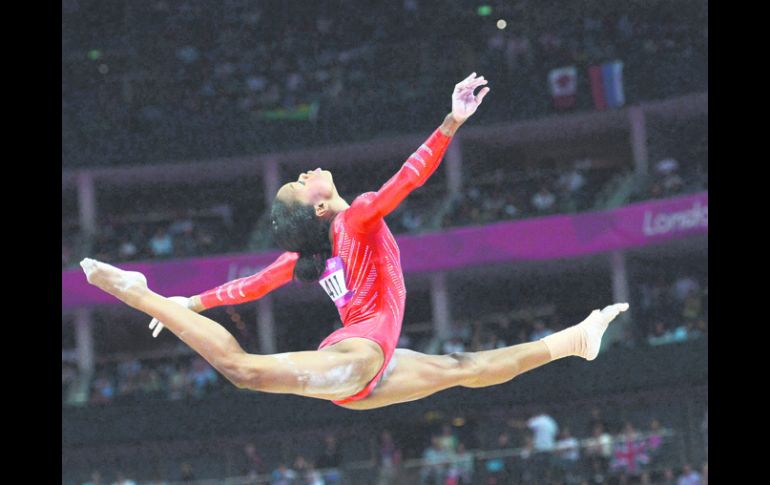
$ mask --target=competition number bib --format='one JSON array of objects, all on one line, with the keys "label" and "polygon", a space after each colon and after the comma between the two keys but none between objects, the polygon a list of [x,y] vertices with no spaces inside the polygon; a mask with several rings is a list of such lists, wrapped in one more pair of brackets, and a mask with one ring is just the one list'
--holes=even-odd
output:
[{"label": "competition number bib", "polygon": [[326,269],[318,282],[339,309],[349,302],[353,295],[353,291],[347,289],[345,281],[344,266],[341,257],[337,256],[326,260]]}]

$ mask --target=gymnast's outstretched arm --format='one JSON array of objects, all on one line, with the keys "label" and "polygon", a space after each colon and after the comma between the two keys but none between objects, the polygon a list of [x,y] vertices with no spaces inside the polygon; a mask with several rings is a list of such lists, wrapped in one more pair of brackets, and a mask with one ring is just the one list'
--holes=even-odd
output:
[{"label": "gymnast's outstretched arm", "polygon": [[[295,265],[298,258],[298,253],[285,252],[271,264],[254,275],[234,280],[189,298],[183,297],[172,297],[169,299],[197,313],[218,306],[239,304],[259,299],[274,290],[286,284],[292,280]],[[154,317],[150,324],[155,338],[165,326]]]},{"label": "gymnast's outstretched arm", "polygon": [[455,132],[476,110],[489,91],[489,87],[483,87],[478,94],[474,95],[476,89],[487,84],[483,76],[477,77],[473,72],[469,77],[457,84],[452,96],[452,112],[446,116],[443,122],[417,150],[410,155],[399,171],[372,196],[359,198],[349,207],[347,217],[350,225],[363,231],[396,209],[401,202],[413,191],[422,186],[438,167]]}]

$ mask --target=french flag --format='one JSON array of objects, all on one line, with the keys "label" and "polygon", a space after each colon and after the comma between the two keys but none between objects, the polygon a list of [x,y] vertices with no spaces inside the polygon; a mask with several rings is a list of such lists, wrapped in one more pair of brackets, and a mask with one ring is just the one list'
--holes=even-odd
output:
[{"label": "french flag", "polygon": [[561,109],[569,108],[574,106],[576,101],[577,81],[577,70],[575,66],[568,66],[551,70],[548,75],[548,79],[551,93],[553,97],[555,107]]},{"label": "french flag", "polygon": [[593,100],[596,109],[600,111],[610,108],[617,108],[623,106],[625,102],[622,71],[623,71],[623,61],[612,61],[599,65],[589,66],[589,75]]}]

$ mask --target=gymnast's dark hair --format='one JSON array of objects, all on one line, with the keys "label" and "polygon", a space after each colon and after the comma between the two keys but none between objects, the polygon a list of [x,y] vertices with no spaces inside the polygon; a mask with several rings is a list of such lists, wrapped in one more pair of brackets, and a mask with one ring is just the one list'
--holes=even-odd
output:
[{"label": "gymnast's dark hair", "polygon": [[272,205],[271,214],[271,222],[273,239],[279,247],[287,251],[300,253],[300,257],[295,265],[294,277],[301,281],[308,282],[318,281],[324,270],[326,260],[332,257],[332,250],[329,235],[331,221],[317,217],[313,206],[299,203],[288,204],[275,198]]}]

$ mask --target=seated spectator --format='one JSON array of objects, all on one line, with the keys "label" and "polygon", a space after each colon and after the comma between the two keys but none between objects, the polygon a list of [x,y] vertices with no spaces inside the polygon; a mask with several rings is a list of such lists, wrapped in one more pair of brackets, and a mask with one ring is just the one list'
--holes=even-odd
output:
[{"label": "seated spectator", "polygon": [[300,482],[309,485],[324,485],[323,479],[313,463],[307,460],[303,456],[299,455],[295,459],[293,467]]},{"label": "seated spectator", "polygon": [[455,453],[456,451],[458,440],[453,431],[452,427],[448,424],[444,424],[442,427],[442,433],[439,435],[438,440],[439,445],[444,452],[451,455]]},{"label": "seated spectator", "polygon": [[595,422],[592,431],[591,437],[584,440],[583,447],[583,455],[587,464],[587,468],[594,474],[604,475],[608,470],[613,448],[613,440],[610,434],[606,431],[602,422]]},{"label": "seated spectator", "polygon": [[298,476],[297,472],[292,469],[288,468],[285,463],[280,463],[276,469],[275,468],[271,474],[270,485],[293,485],[295,480]]},{"label": "seated spectator", "polygon": [[[507,483],[510,471],[510,466],[505,462],[509,461],[501,457],[486,459],[484,464],[486,475],[486,479],[484,483],[488,485],[501,485]],[[505,431],[498,435],[495,445],[492,449],[497,450],[505,450],[511,448],[510,437],[509,433]]]},{"label": "seated spectator", "polygon": [[556,200],[555,196],[548,188],[546,184],[543,184],[537,192],[532,197],[530,201],[534,210],[540,214],[547,214],[553,211]]},{"label": "seated spectator", "polygon": [[546,326],[545,322],[539,319],[534,321],[532,333],[530,334],[529,341],[536,341],[554,333],[554,331]]},{"label": "seated spectator", "polygon": [[188,462],[184,462],[180,464],[180,481],[194,481],[195,477],[193,469],[192,464]]},{"label": "seated spectator", "polygon": [[82,485],[104,485],[107,483],[103,481],[102,480],[101,475],[99,471],[93,471],[90,476],[90,480],[87,481],[82,483]]},{"label": "seated spectator", "polygon": [[460,442],[457,445],[457,450],[453,457],[448,474],[446,485],[454,484],[459,485],[472,485],[474,482],[474,471],[475,461],[473,456],[465,447],[464,443]]},{"label": "seated spectator", "polygon": [[118,472],[117,477],[115,481],[112,485],[136,485],[136,482],[133,480],[125,477],[125,476],[122,472]]},{"label": "seated spectator", "polygon": [[677,480],[677,485],[702,485],[701,474],[693,469],[691,465],[688,463],[683,466],[682,471]]},{"label": "seated spectator", "polygon": [[570,428],[565,425],[560,434],[559,439],[555,444],[554,450],[557,464],[564,472],[568,483],[572,483],[577,470],[577,464],[580,456],[578,440],[572,436]]},{"label": "seated spectator", "polygon": [[116,392],[113,384],[106,374],[102,373],[92,382],[92,391],[90,401],[91,404],[106,404],[110,402],[114,399]]},{"label": "seated spectator", "polygon": [[326,484],[329,485],[341,483],[342,478],[338,469],[342,462],[342,456],[335,437],[333,434],[327,434],[324,438],[324,452],[317,458],[315,463],[317,468],[323,471],[322,477]]},{"label": "seated spectator", "polygon": [[395,443],[389,431],[383,430],[381,434],[376,452],[376,462],[378,466],[378,470],[377,485],[394,485],[398,483],[401,460],[401,452]]},{"label": "seated spectator", "polygon": [[671,447],[666,443],[660,423],[658,419],[653,418],[650,423],[650,428],[648,432],[645,445],[650,459],[650,464],[654,467],[656,463],[666,459],[670,451],[666,451]]},{"label": "seated spectator", "polygon": [[173,242],[171,236],[164,228],[160,228],[156,230],[155,234],[150,241],[150,246],[151,252],[154,257],[167,257],[173,255]]},{"label": "seated spectator", "polygon": [[422,457],[425,462],[420,472],[421,485],[439,485],[443,484],[446,475],[447,463],[449,456],[442,448],[438,436],[433,436],[429,447],[424,450]]},{"label": "seated spectator", "polygon": [[638,476],[641,472],[641,467],[649,463],[649,457],[647,453],[647,448],[645,440],[641,438],[630,422],[626,422],[624,426],[622,435],[615,443],[611,465],[613,470],[618,470],[630,476]]},{"label": "seated spectator", "polygon": [[192,392],[195,397],[201,397],[218,382],[218,375],[208,363],[197,355],[192,362],[189,375],[189,381],[192,387]]},{"label": "seated spectator", "polygon": [[247,476],[253,478],[262,473],[264,468],[264,461],[260,454],[257,451],[256,446],[252,443],[247,443],[243,449],[245,461],[245,468],[242,474]]},{"label": "seated spectator", "polygon": [[465,352],[465,345],[461,339],[457,337],[452,337],[452,338],[445,340],[442,346],[442,353],[447,354],[458,352]]},{"label": "seated spectator", "polygon": [[121,260],[128,261],[134,259],[138,253],[138,249],[134,242],[129,239],[124,239],[120,244],[118,251],[118,256]]}]

